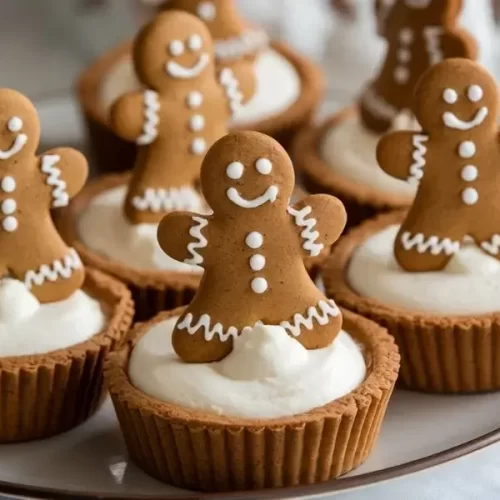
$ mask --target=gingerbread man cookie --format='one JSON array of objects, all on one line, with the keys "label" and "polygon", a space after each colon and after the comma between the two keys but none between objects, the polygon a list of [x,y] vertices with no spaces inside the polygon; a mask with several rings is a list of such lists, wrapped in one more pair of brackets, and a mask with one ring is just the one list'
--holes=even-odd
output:
[{"label": "gingerbread man cookie", "polygon": [[66,246],[56,230],[50,214],[51,209],[66,206],[71,198],[80,191],[86,180],[88,171],[87,160],[78,152],[69,148],[57,148],[37,157],[36,152],[40,137],[40,127],[38,115],[33,105],[26,97],[11,89],[0,89],[0,275],[9,275],[24,282],[28,289],[43,303],[65,299],[83,284],[84,270],[76,251]]},{"label": "gingerbread man cookie", "polygon": [[231,352],[234,338],[247,327],[252,327],[258,322],[281,326],[308,349],[315,349],[329,345],[341,329],[342,317],[334,302],[326,298],[314,285],[303,264],[304,257],[316,256],[336,240],[345,226],[346,214],[341,201],[329,195],[311,195],[293,206],[288,206],[294,187],[294,168],[285,150],[272,138],[256,132],[244,132],[223,137],[209,151],[202,165],[201,176],[202,190],[214,213],[208,216],[185,212],[171,213],[164,218],[159,227],[158,240],[163,250],[177,261],[201,265],[205,271],[198,293],[177,324],[173,337],[173,345],[178,355],[187,362],[210,362],[220,360]]},{"label": "gingerbread man cookie", "polygon": [[399,113],[411,108],[414,89],[421,76],[428,68],[444,59],[456,57],[476,58],[476,44],[471,35],[457,27],[457,20],[462,7],[462,0],[396,0],[392,6],[386,1],[379,1],[378,10],[379,30],[388,43],[388,51],[380,73],[376,79],[370,84],[361,97],[361,116],[365,127],[377,133],[382,133],[388,130]]},{"label": "gingerbread man cookie", "polygon": [[497,123],[498,109],[498,94],[495,80],[478,64],[465,59],[450,59],[432,68],[425,74],[416,90],[414,112],[424,131],[417,133],[402,131],[390,134],[382,138],[377,149],[377,158],[380,166],[388,173],[398,178],[420,183],[416,198],[396,239],[395,256],[400,265],[408,271],[430,271],[443,269],[455,253],[459,251],[465,237],[470,236],[483,251],[500,259],[500,205],[497,198],[500,185],[500,143]]},{"label": "gingerbread man cookie", "polygon": [[242,103],[243,95],[239,87],[239,83],[231,69],[225,68],[216,76],[212,40],[205,24],[187,12],[169,11],[160,14],[139,33],[133,47],[135,70],[147,90],[126,94],[113,105],[110,118],[112,126],[116,133],[124,139],[136,142],[139,147],[137,160],[125,203],[125,214],[132,223],[157,223],[168,211],[185,209],[196,210],[200,208],[201,199],[195,187],[199,177],[201,162],[206,151],[215,141],[226,133],[229,119]]}]

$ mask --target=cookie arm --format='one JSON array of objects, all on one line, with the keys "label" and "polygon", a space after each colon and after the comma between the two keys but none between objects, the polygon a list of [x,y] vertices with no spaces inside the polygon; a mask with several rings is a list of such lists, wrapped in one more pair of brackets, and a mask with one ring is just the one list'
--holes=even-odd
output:
[{"label": "cookie arm", "polygon": [[203,267],[203,250],[208,246],[208,240],[206,236],[206,227],[209,223],[208,218],[200,215],[189,212],[173,212],[166,215],[162,220],[158,227],[157,236],[159,244],[163,251],[172,258],[180,262]]},{"label": "cookie arm", "polygon": [[423,175],[426,159],[428,136],[423,134],[405,131],[396,131],[398,132],[390,133],[381,138],[377,146],[376,155],[377,161],[380,167],[388,174],[396,178],[410,182],[419,182]]},{"label": "cookie arm", "polygon": [[115,133],[125,140],[132,142],[136,142],[140,145],[149,144],[153,142],[157,136],[157,127],[159,123],[159,117],[158,113],[160,109],[159,97],[157,93],[151,90],[147,90],[143,92],[133,92],[126,94],[117,100],[110,109],[110,124]]},{"label": "cookie arm", "polygon": [[303,256],[312,257],[318,256],[324,248],[328,248],[338,239],[344,228],[347,220],[345,208],[340,200],[332,196],[324,194],[317,194],[308,196],[296,204],[288,208],[288,212],[292,217],[298,234],[302,242]]},{"label": "cookie arm", "polygon": [[253,65],[250,61],[243,60],[242,62],[238,63],[231,67],[222,68],[218,74],[218,79],[226,98],[231,115],[234,115],[241,107],[245,103],[252,97],[255,91],[256,87]]},{"label": "cookie arm", "polygon": [[69,148],[56,148],[48,151],[39,158],[40,168],[51,195],[52,199],[52,207],[55,208],[66,206],[71,198],[72,198],[83,188],[88,176],[88,163],[84,155],[75,149]]}]

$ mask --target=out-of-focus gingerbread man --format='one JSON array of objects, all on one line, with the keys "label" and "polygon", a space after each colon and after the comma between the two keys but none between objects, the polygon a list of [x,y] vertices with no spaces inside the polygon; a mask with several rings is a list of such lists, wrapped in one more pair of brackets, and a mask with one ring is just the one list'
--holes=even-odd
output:
[{"label": "out-of-focus gingerbread man", "polygon": [[294,170],[288,155],[278,143],[268,136],[255,132],[243,132],[229,135],[219,140],[208,153],[203,163],[201,177],[203,193],[214,213],[210,217],[184,212],[172,213],[166,216],[159,226],[158,241],[165,252],[178,261],[200,265],[205,271],[198,293],[177,324],[173,336],[173,345],[178,355],[187,362],[208,362],[220,360],[231,352],[235,336],[260,321],[272,325],[280,325],[308,349],[325,347],[331,343],[341,328],[341,315],[334,302],[326,298],[315,286],[304,267],[303,258],[317,255],[336,240],[345,226],[346,216],[342,202],[329,195],[310,195],[292,207],[288,205],[294,186]]},{"label": "out-of-focus gingerbread man", "polygon": [[410,109],[415,86],[424,72],[430,67],[444,59],[456,57],[475,58],[477,50],[475,41],[467,32],[457,27],[457,20],[462,7],[462,0],[396,0],[392,6],[385,0],[378,1],[379,30],[388,43],[388,51],[380,73],[364,92],[360,100],[361,116],[365,127],[377,133],[384,133],[392,126],[394,120],[400,112]]},{"label": "out-of-focus gingerbread man", "polygon": [[86,181],[88,170],[87,160],[78,151],[68,148],[53,149],[38,157],[36,153],[40,137],[40,124],[36,109],[26,97],[16,91],[3,88],[0,92],[0,275],[9,275],[24,282],[41,303],[58,301],[67,298],[83,284],[84,270],[76,251],[66,246],[56,230],[51,217],[51,209],[66,206],[71,198],[78,193]]},{"label": "out-of-focus gingerbread man", "polygon": [[125,203],[125,214],[132,223],[156,223],[170,210],[190,209],[195,210],[200,209],[202,201],[196,189],[202,160],[208,148],[219,138],[226,134],[229,120],[244,100],[244,91],[230,68],[222,69],[218,75],[215,71],[213,45],[210,35],[204,23],[189,13],[177,11],[169,11],[160,14],[140,32],[135,41],[133,52],[136,73],[147,90],[125,94],[112,106],[110,118],[113,129],[124,139],[137,142],[138,156]]},{"label": "out-of-focus gingerbread man", "polygon": [[395,241],[395,256],[400,265],[407,271],[431,271],[443,269],[455,253],[459,251],[465,237],[470,236],[483,251],[500,259],[500,206],[498,193],[500,188],[500,145],[497,122],[498,110],[498,94],[495,80],[480,65],[465,59],[450,59],[432,68],[424,75],[416,91],[414,112],[424,131],[418,133],[403,131],[392,133],[382,138],[377,149],[377,162],[387,173],[395,177],[420,183],[414,203]]}]

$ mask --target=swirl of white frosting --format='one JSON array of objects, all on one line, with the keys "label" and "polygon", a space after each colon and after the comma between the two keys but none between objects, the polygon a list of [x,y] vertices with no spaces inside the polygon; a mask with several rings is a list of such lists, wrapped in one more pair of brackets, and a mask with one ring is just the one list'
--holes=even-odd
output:
[{"label": "swirl of white frosting", "polygon": [[279,326],[258,325],[242,334],[235,342],[233,352],[220,362],[204,364],[191,364],[182,362],[174,352],[170,338],[178,318],[172,318],[152,327],[141,339],[132,352],[129,365],[129,374],[131,382],[144,393],[161,400],[188,408],[212,412],[221,415],[251,418],[274,418],[302,413],[329,403],[352,391],[362,383],[366,375],[366,365],[360,346],[343,330],[331,345],[326,348],[308,351]]}]

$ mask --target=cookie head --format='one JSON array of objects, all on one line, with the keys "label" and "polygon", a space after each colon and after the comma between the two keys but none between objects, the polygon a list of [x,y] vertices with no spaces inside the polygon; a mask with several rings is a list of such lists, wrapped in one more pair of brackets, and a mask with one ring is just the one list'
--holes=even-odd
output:
[{"label": "cookie head", "polygon": [[214,48],[210,34],[205,24],[194,16],[185,12],[171,10],[161,13],[149,24],[145,26],[136,39],[134,45],[134,62],[135,68],[141,82],[148,87],[159,91],[177,85],[192,85],[192,81],[207,77],[214,78]]},{"label": "cookie head", "polygon": [[31,102],[21,94],[16,91],[9,89],[0,89],[0,167],[2,161],[6,161],[18,156],[29,154],[34,155],[38,146],[40,135],[40,128],[39,119],[36,110]]},{"label": "cookie head", "polygon": [[294,172],[290,158],[282,146],[273,139],[263,134],[256,132],[242,132],[240,133],[227,135],[215,143],[206,156],[201,169],[201,178],[202,190],[209,205],[217,213],[229,214],[234,213],[264,211],[273,208],[283,208],[285,211],[293,192],[294,184]]},{"label": "cookie head", "polygon": [[416,89],[415,108],[415,114],[420,124],[425,131],[437,134],[442,133],[447,135],[459,132],[469,131],[477,133],[483,133],[496,127],[496,118],[498,114],[498,94],[495,82],[485,69],[471,61],[463,59],[449,59],[432,68],[425,73]]}]

